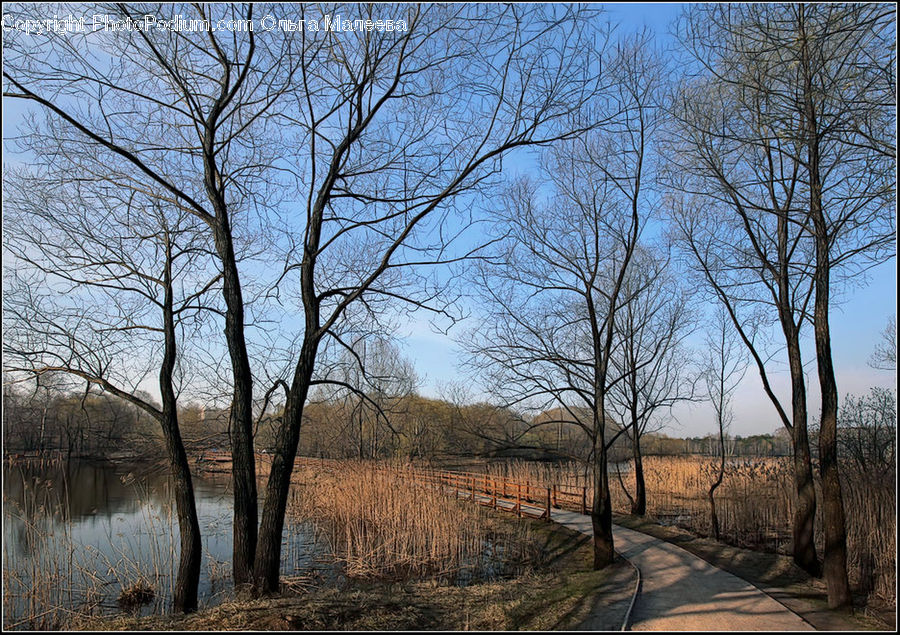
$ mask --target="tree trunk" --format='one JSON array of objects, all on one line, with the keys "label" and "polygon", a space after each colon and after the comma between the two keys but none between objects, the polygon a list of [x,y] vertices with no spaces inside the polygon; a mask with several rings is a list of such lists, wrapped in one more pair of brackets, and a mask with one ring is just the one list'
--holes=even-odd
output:
[{"label": "tree trunk", "polygon": [[714,495],[715,490],[721,482],[720,480],[714,483],[710,488],[708,495],[710,510],[711,532],[715,540],[720,540],[720,528],[717,513]]},{"label": "tree trunk", "polygon": [[608,477],[608,460],[605,442],[605,414],[602,409],[604,402],[602,391],[597,390],[598,396],[595,401],[595,432],[594,448],[593,493],[591,516],[593,534],[594,570],[601,569],[613,563],[615,553],[612,526],[611,500]]},{"label": "tree trunk", "polygon": [[177,403],[172,381],[176,357],[176,344],[171,277],[171,247],[167,244],[167,261],[165,269],[166,284],[164,306],[164,324],[165,344],[163,361],[160,369],[159,382],[162,402],[161,425],[164,436],[173,481],[180,536],[180,558],[173,593],[173,607],[176,612],[188,613],[196,610],[198,605],[198,590],[202,551],[201,538],[189,465],[179,429],[177,414]]},{"label": "tree trunk", "polygon": [[719,419],[719,442],[720,458],[719,469],[716,481],[711,486],[709,490],[708,495],[710,506],[710,513],[711,527],[713,536],[716,540],[720,540],[720,528],[717,513],[714,495],[716,489],[723,483],[725,462],[724,425],[722,419],[722,415],[720,412]]},{"label": "tree trunk", "polygon": [[308,336],[303,345],[285,407],[284,418],[276,436],[273,458],[267,485],[264,505],[257,544],[254,573],[254,592],[260,595],[276,593],[279,588],[281,545],[289,488],[298,445],[304,407],[313,371],[318,342]]},{"label": "tree trunk", "polygon": [[836,429],[838,398],[831,357],[829,329],[826,316],[820,323],[819,300],[817,290],[816,333],[819,373],[822,396],[822,410],[819,439],[820,471],[822,482],[825,541],[824,574],[827,588],[829,608],[835,608],[851,604],[851,597],[847,569],[847,557],[845,519],[838,467]]},{"label": "tree trunk", "polygon": [[809,442],[806,428],[794,425],[794,479],[798,500],[794,516],[793,537],[793,556],[795,563],[812,576],[819,577],[822,573],[814,542],[814,522],[816,511],[816,499],[811,462]]},{"label": "tree trunk", "polygon": [[258,511],[255,460],[252,427],[252,378],[244,333],[243,300],[227,213],[224,209],[217,209],[215,235],[216,248],[223,267],[223,295],[226,306],[225,334],[232,366],[233,384],[233,396],[229,418],[229,426],[231,441],[234,508],[233,533],[233,578],[236,585],[251,582],[257,538]]},{"label": "tree trunk", "polygon": [[816,279],[814,325],[818,372],[822,401],[819,442],[820,473],[822,482],[825,542],[824,567],[823,571],[827,588],[829,608],[834,608],[849,605],[852,601],[848,578],[845,520],[837,456],[837,426],[838,394],[834,372],[830,343],[829,310],[829,273],[828,232],[821,206],[820,187],[817,176],[817,151],[810,149],[810,173],[816,167],[815,176],[811,178],[811,197],[810,204],[816,235]]},{"label": "tree trunk", "polygon": [[612,563],[614,558],[614,546],[613,541],[611,503],[606,470],[606,457],[599,461],[595,461],[594,470],[594,491],[591,514],[593,534],[594,562],[594,569],[601,569]]},{"label": "tree trunk", "polygon": [[797,500],[792,531],[793,537],[793,557],[796,564],[802,569],[814,577],[821,577],[821,565],[817,556],[814,538],[814,525],[816,510],[816,497],[813,476],[807,425],[806,389],[800,351],[799,336],[796,328],[785,329],[792,384],[793,461],[794,483],[797,496]]},{"label": "tree trunk", "polygon": [[[45,442],[45,431],[48,406],[46,401],[42,409],[38,448],[38,456],[43,457],[46,451]],[[49,393],[48,395],[48,403],[49,401]]]},{"label": "tree trunk", "polygon": [[187,613],[195,611],[198,606],[198,591],[202,552],[200,531],[189,465],[178,427],[177,416],[174,409],[164,402],[162,426],[173,479],[175,501],[180,535],[180,556],[173,593],[173,611]]},{"label": "tree trunk", "polygon": [[822,185],[819,162],[820,158],[817,98],[812,82],[814,70],[804,26],[803,9],[801,5],[800,13],[801,59],[804,72],[803,101],[803,121],[805,125],[810,191],[809,210],[814,230],[816,251],[814,315],[814,330],[817,358],[817,365],[822,401],[819,441],[820,472],[822,481],[825,543],[824,570],[829,607],[834,608],[849,605],[852,601],[848,578],[845,520],[837,459],[837,426],[838,394],[834,372],[830,341],[829,307],[830,293],[830,241],[832,237],[825,216],[822,200]]},{"label": "tree trunk", "polygon": [[640,444],[640,436],[635,428],[632,445],[633,451],[635,478],[635,496],[632,502],[631,511],[632,515],[644,516],[646,513],[646,496],[645,481]]}]

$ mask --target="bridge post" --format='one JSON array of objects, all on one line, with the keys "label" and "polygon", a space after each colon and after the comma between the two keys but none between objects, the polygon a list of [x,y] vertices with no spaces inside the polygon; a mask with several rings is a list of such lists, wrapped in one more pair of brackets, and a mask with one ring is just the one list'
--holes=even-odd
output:
[{"label": "bridge post", "polygon": [[517,495],[516,510],[517,516],[522,517],[521,508],[521,484],[517,482]]}]

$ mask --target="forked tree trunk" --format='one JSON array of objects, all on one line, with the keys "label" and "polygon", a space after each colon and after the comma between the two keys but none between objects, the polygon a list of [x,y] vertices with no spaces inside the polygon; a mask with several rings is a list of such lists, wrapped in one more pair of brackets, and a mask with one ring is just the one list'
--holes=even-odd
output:
[{"label": "forked tree trunk", "polygon": [[823,185],[820,172],[819,117],[816,102],[819,98],[812,84],[816,60],[811,59],[808,40],[804,27],[803,8],[800,19],[801,65],[804,72],[803,99],[803,121],[805,128],[810,195],[809,210],[815,237],[815,275],[814,326],[818,375],[822,400],[819,441],[820,467],[823,495],[825,546],[823,571],[826,583],[829,608],[835,608],[850,605],[852,600],[848,577],[845,519],[837,458],[837,429],[838,393],[834,372],[830,340],[829,308],[830,294],[830,242],[833,237],[825,216],[822,199]]},{"label": "forked tree trunk", "polygon": [[816,253],[814,319],[818,375],[822,399],[819,442],[820,473],[822,481],[825,543],[824,564],[823,572],[826,583],[829,608],[836,608],[849,605],[852,600],[848,577],[845,519],[837,458],[837,428],[838,394],[834,372],[830,342],[829,311],[830,278],[829,247],[829,233],[822,206],[818,166],[818,143],[814,136],[815,111],[812,102],[811,87],[807,86],[807,116],[810,131],[809,152],[810,188],[810,209],[816,236]]},{"label": "forked tree trunk", "polygon": [[265,501],[259,531],[253,576],[254,592],[259,595],[277,593],[279,586],[281,543],[291,477],[298,445],[304,406],[310,385],[318,343],[309,337],[303,345],[285,407],[284,420],[277,433],[270,472],[266,487]]}]

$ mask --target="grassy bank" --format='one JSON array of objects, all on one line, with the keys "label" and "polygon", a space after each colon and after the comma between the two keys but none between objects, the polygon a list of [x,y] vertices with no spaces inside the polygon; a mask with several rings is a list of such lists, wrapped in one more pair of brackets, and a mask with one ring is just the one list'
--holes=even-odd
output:
[{"label": "grassy bank", "polygon": [[542,564],[513,578],[473,584],[462,587],[444,583],[438,580],[393,582],[351,581],[343,588],[324,588],[272,598],[229,602],[189,616],[152,616],[143,618],[123,617],[87,620],[74,624],[73,628],[104,630],[560,630],[573,629],[588,621],[594,630],[617,630],[621,625],[635,582],[633,569],[624,561],[600,572],[591,570],[592,554],[588,537],[554,524],[497,517],[496,522],[507,525],[525,524],[542,548]]}]

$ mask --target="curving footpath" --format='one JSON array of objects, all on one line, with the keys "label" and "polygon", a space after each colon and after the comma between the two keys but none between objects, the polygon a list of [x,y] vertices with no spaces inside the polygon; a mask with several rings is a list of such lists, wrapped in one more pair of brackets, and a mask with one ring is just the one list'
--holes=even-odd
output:
[{"label": "curving footpath", "polygon": [[[748,582],[710,564],[679,547],[645,534],[614,525],[615,550],[639,568],[642,582],[629,622],[631,630],[680,631],[815,631],[806,621]],[[551,520],[583,533],[592,535],[590,516],[553,508]]]}]

